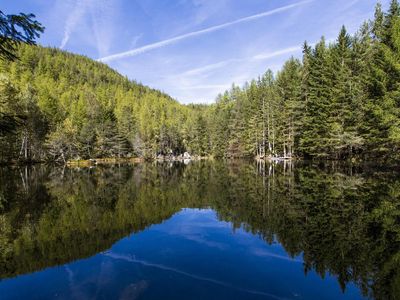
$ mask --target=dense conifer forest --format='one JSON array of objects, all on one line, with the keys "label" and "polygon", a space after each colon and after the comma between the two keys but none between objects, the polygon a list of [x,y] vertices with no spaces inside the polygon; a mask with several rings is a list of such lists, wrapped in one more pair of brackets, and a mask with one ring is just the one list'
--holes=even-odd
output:
[{"label": "dense conifer forest", "polygon": [[[103,157],[136,157],[153,158],[158,155],[177,155],[186,151],[198,156],[229,157],[270,157],[332,159],[399,159],[400,135],[400,7],[397,0],[393,0],[387,13],[378,3],[373,21],[365,22],[356,34],[350,36],[343,26],[335,42],[329,43],[323,38],[315,46],[304,43],[302,59],[290,58],[276,75],[271,70],[241,87],[235,86],[217,97],[214,105],[182,105],[167,95],[127,79],[105,65],[88,58],[49,48],[21,44],[16,54],[17,60],[0,59],[0,124],[6,124],[0,128],[0,161],[62,161]],[[13,120],[12,126],[8,124],[6,120]]]}]

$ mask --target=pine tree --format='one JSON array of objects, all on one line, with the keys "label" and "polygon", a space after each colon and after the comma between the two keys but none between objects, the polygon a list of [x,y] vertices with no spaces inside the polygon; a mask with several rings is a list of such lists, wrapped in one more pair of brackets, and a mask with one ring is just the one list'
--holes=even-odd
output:
[{"label": "pine tree", "polygon": [[300,130],[302,126],[302,122],[304,110],[304,103],[301,97],[301,63],[297,60],[292,58],[284,64],[282,70],[278,73],[277,80],[277,89],[281,104],[280,105],[280,118],[281,122],[279,132],[282,143],[283,157],[289,157],[294,156],[299,143],[300,134]]},{"label": "pine tree", "polygon": [[385,15],[383,21],[378,6],[376,16],[374,23],[374,28],[379,28],[380,35],[375,34],[376,38],[373,45],[373,57],[369,81],[369,99],[367,111],[367,128],[365,136],[368,140],[369,151],[378,155],[388,155],[389,153],[396,152],[400,145],[400,123],[399,119],[400,75],[400,18],[399,5],[397,1],[393,0],[390,7],[389,13]]},{"label": "pine tree", "polygon": [[331,73],[329,69],[329,55],[324,38],[317,45],[309,57],[309,71],[307,83],[309,89],[304,118],[304,130],[300,142],[300,149],[306,156],[321,157],[330,157],[332,149],[331,140],[329,136],[332,129],[329,120],[332,107],[331,86]]}]

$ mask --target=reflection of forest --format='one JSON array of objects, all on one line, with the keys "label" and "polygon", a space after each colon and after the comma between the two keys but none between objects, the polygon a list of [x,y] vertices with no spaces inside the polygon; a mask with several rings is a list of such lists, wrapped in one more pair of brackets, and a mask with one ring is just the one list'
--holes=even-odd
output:
[{"label": "reflection of forest", "polygon": [[390,299],[400,295],[400,179],[396,172],[353,167],[270,164],[200,162],[187,165],[181,164],[140,164],[136,165],[74,169],[37,166],[30,168],[0,169],[0,278],[10,277],[93,255],[110,247],[113,243],[132,232],[143,230],[148,226],[163,221],[184,207],[210,207],[216,210],[220,219],[232,222],[235,227],[243,226],[247,230],[262,237],[267,242],[279,241],[291,256],[303,253],[305,273],[313,268],[322,276],[327,272],[336,275],[343,288],[350,280],[359,285],[365,294],[378,299]]}]

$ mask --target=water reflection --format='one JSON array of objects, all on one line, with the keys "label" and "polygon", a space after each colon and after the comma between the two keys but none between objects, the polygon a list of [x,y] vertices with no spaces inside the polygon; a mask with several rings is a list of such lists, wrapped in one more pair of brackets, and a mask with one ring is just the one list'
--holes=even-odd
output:
[{"label": "water reflection", "polygon": [[[102,286],[96,297],[117,296],[129,299],[187,298],[191,291],[210,299],[293,298],[343,297],[356,299],[362,297],[353,286],[358,287],[362,295],[380,299],[394,299],[400,295],[400,230],[399,226],[400,180],[397,172],[389,169],[383,171],[375,168],[337,165],[332,163],[319,166],[284,163],[280,164],[201,162],[189,164],[145,164],[75,169],[57,167],[9,168],[0,169],[0,277],[5,279],[59,265],[36,274],[0,281],[0,290],[10,297],[21,296],[19,286],[23,285],[27,291],[41,282],[47,287],[40,297],[83,298],[96,296],[95,290]],[[53,280],[53,288],[47,288]]]}]

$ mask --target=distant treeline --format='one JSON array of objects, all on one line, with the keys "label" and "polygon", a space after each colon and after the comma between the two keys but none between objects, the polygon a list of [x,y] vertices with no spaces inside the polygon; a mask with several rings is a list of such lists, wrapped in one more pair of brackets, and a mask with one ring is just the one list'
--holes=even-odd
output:
[{"label": "distant treeline", "polygon": [[374,21],[365,22],[355,36],[350,36],[343,26],[336,41],[328,44],[323,38],[313,47],[304,43],[302,60],[291,58],[275,76],[269,69],[264,75],[240,88],[233,85],[231,89],[218,97],[214,105],[182,105],[165,94],[128,80],[107,66],[84,57],[54,49],[22,45],[14,62],[0,61],[0,161],[5,162],[21,160],[28,161],[83,159],[97,157],[153,157],[159,154],[179,154],[185,151],[202,156],[227,157],[295,157],[329,159],[399,159],[400,133],[400,7],[397,0],[392,0],[388,13],[383,12],[381,6],[377,4]]}]

